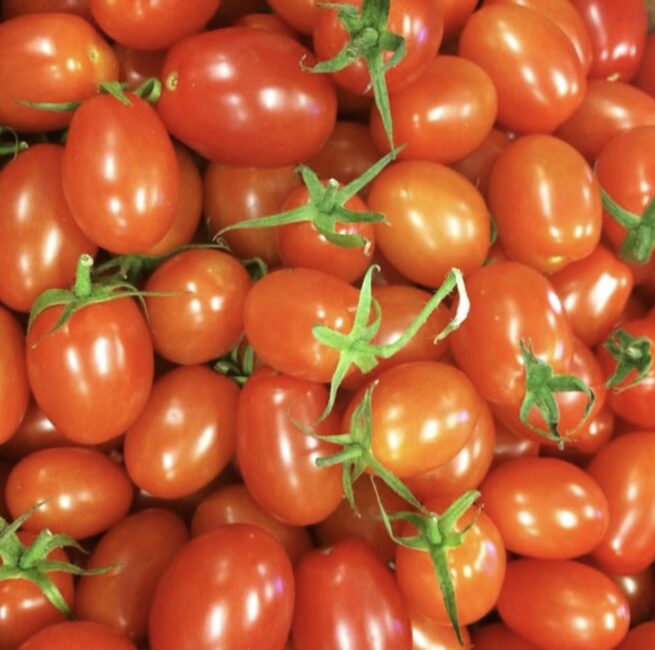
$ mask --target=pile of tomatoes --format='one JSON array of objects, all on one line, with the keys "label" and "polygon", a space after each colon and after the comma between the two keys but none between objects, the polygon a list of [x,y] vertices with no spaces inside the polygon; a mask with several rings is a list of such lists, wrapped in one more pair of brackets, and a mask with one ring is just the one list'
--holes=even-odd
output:
[{"label": "pile of tomatoes", "polygon": [[644,0],[346,0],[326,5],[309,0],[2,0],[0,27],[0,650],[602,650],[655,649],[655,365],[655,35],[649,36]]}]

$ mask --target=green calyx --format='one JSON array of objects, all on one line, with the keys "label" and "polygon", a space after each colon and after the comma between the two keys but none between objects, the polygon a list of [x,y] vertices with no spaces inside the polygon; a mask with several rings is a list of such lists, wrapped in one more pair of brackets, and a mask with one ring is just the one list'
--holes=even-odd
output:
[{"label": "green calyx", "polygon": [[26,150],[29,146],[27,142],[21,140],[16,132],[13,128],[5,126],[0,126],[0,156],[12,156],[12,159],[16,157],[19,152]]},{"label": "green calyx", "polygon": [[616,221],[628,231],[620,250],[620,255],[623,260],[630,263],[644,264],[649,262],[655,245],[655,196],[651,201],[641,216],[626,210],[616,203],[606,191],[601,187],[602,204],[606,212]]},{"label": "green calyx", "polygon": [[231,379],[239,386],[243,386],[253,372],[255,357],[253,347],[249,344],[239,343],[228,353],[220,358],[215,362],[213,367],[214,371]]},{"label": "green calyx", "polygon": [[[370,78],[369,88],[372,88],[376,105],[380,114],[390,148],[394,150],[393,137],[393,129],[389,99],[385,76],[388,70],[398,64],[406,55],[406,44],[403,37],[387,30],[391,0],[363,0],[361,9],[350,4],[332,3],[317,3],[318,7],[336,11],[339,20],[349,36],[349,42],[332,58],[309,67],[302,65],[303,69],[315,73],[331,73],[340,71],[359,59],[364,59],[368,69]],[[391,52],[392,56],[385,62],[384,52]]]},{"label": "green calyx", "polygon": [[340,186],[336,179],[330,179],[325,186],[313,170],[305,165],[300,165],[297,169],[307,189],[309,196],[309,203],[281,213],[240,222],[222,229],[216,236],[221,237],[224,233],[234,230],[274,227],[303,222],[310,222],[330,242],[336,245],[348,248],[361,246],[368,247],[370,243],[358,235],[336,233],[336,224],[365,223],[378,223],[385,222],[385,217],[382,213],[349,210],[344,204],[368,184],[390,163],[401,148],[398,148],[378,161],[363,174],[345,186]]},{"label": "green calyx", "polygon": [[35,584],[51,604],[68,618],[72,618],[72,611],[56,585],[48,575],[53,572],[63,572],[75,575],[97,575],[113,570],[115,566],[90,570],[83,569],[71,563],[47,559],[49,554],[57,549],[72,547],[82,552],[86,552],[76,540],[66,535],[56,535],[45,529],[40,532],[30,546],[25,546],[16,534],[23,524],[44,503],[39,503],[11,523],[0,517],[0,557],[2,561],[0,568],[0,582],[11,580],[27,580]]},{"label": "green calyx", "polygon": [[435,338],[435,343],[443,339],[460,326],[468,314],[470,306],[461,271],[452,268],[444,282],[425,305],[412,323],[396,342],[384,345],[377,345],[370,343],[378,332],[381,324],[381,311],[379,303],[372,297],[372,278],[374,271],[379,270],[378,266],[372,265],[367,271],[362,282],[359,299],[351,331],[345,334],[321,325],[314,326],[312,332],[315,339],[326,346],[339,351],[338,361],[331,380],[329,400],[319,421],[323,420],[331,411],[334,405],[339,387],[351,367],[355,366],[363,373],[369,372],[377,366],[380,358],[386,359],[391,357],[406,345],[456,286],[459,297],[456,313],[448,324]]},{"label": "green calyx", "polygon": [[[595,402],[595,394],[586,383],[579,378],[572,375],[557,375],[547,363],[534,355],[529,342],[521,341],[520,348],[525,368],[526,378],[525,382],[526,390],[524,398],[520,408],[520,419],[523,424],[536,433],[548,440],[556,442],[560,449],[564,448],[565,439],[559,434],[558,427],[560,416],[560,410],[554,395],[563,392],[583,392],[587,397],[587,402],[581,423],[587,418]],[[537,408],[546,422],[548,430],[541,429],[531,424],[529,420],[530,411],[533,407]]]},{"label": "green calyx", "polygon": [[[457,636],[459,643],[463,646],[463,639],[458,617],[455,591],[448,564],[448,552],[462,545],[469,530],[475,523],[475,519],[461,531],[456,531],[456,524],[481,495],[476,491],[467,492],[456,500],[440,515],[422,508],[422,512],[398,512],[390,515],[386,513],[373,479],[372,479],[381,516],[388,534],[396,544],[410,549],[429,553],[436,575],[446,611]],[[416,534],[411,536],[396,536],[390,523],[397,520],[408,522],[416,528]]]},{"label": "green calyx", "polygon": [[[625,391],[638,385],[645,379],[651,369],[653,360],[652,353],[652,344],[649,338],[644,336],[633,337],[625,329],[616,329],[608,338],[603,347],[610,353],[617,363],[615,371],[606,381],[606,386],[618,393]],[[638,374],[626,385],[620,385],[634,370]]]}]

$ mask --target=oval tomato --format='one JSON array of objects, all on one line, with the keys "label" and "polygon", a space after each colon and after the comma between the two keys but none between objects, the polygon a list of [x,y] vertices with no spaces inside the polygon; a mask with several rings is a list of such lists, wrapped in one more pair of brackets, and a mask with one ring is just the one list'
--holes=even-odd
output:
[{"label": "oval tomato", "polygon": [[2,8],[2,16],[7,20],[23,14],[48,13],[73,13],[91,21],[90,0],[2,0],[1,4]]},{"label": "oval tomato", "polygon": [[136,646],[126,637],[118,632],[106,626],[96,623],[84,621],[70,621],[50,626],[29,639],[26,643],[21,646],[21,650],[86,650],[90,648],[97,650],[136,650]]}]

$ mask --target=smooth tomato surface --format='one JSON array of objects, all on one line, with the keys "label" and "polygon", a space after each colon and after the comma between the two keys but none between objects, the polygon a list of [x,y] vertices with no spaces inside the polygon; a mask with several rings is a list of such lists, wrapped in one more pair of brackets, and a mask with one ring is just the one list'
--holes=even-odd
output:
[{"label": "smooth tomato surface", "polygon": [[87,650],[91,647],[95,650],[136,650],[136,645],[123,635],[107,626],[96,623],[84,621],[69,621],[48,627],[31,638],[21,646],[21,650]]}]

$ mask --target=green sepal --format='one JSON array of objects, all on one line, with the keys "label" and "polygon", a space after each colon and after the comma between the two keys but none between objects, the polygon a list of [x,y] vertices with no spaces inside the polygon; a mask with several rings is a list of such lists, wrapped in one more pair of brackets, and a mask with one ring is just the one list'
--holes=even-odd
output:
[{"label": "green sepal", "polygon": [[[26,150],[29,146],[27,142],[20,140],[20,139],[17,133],[13,128],[5,126],[0,126],[0,157],[10,155],[14,160],[20,152]],[[9,135],[11,139],[11,142],[6,142],[4,136]]]},{"label": "green sepal", "polygon": [[244,385],[252,373],[254,368],[254,350],[250,344],[246,342],[245,349],[240,341],[230,352],[218,359],[213,366],[214,371],[231,379],[240,386]]},{"label": "green sepal", "polygon": [[62,102],[34,102],[23,100],[14,100],[17,104],[37,110],[40,110],[52,112],[72,112],[78,109],[82,103],[81,101]]},{"label": "green sepal", "polygon": [[157,102],[161,96],[162,90],[162,85],[160,80],[155,77],[150,77],[143,81],[137,88],[133,90],[133,94],[151,104],[153,104]]},{"label": "green sepal", "polygon": [[[652,353],[652,344],[649,338],[644,336],[633,337],[625,329],[617,329],[608,337],[603,346],[617,362],[616,370],[606,381],[606,386],[618,393],[628,390],[644,381],[651,369],[653,360]],[[636,376],[631,382],[624,386],[619,386],[633,370],[637,372]]]}]

